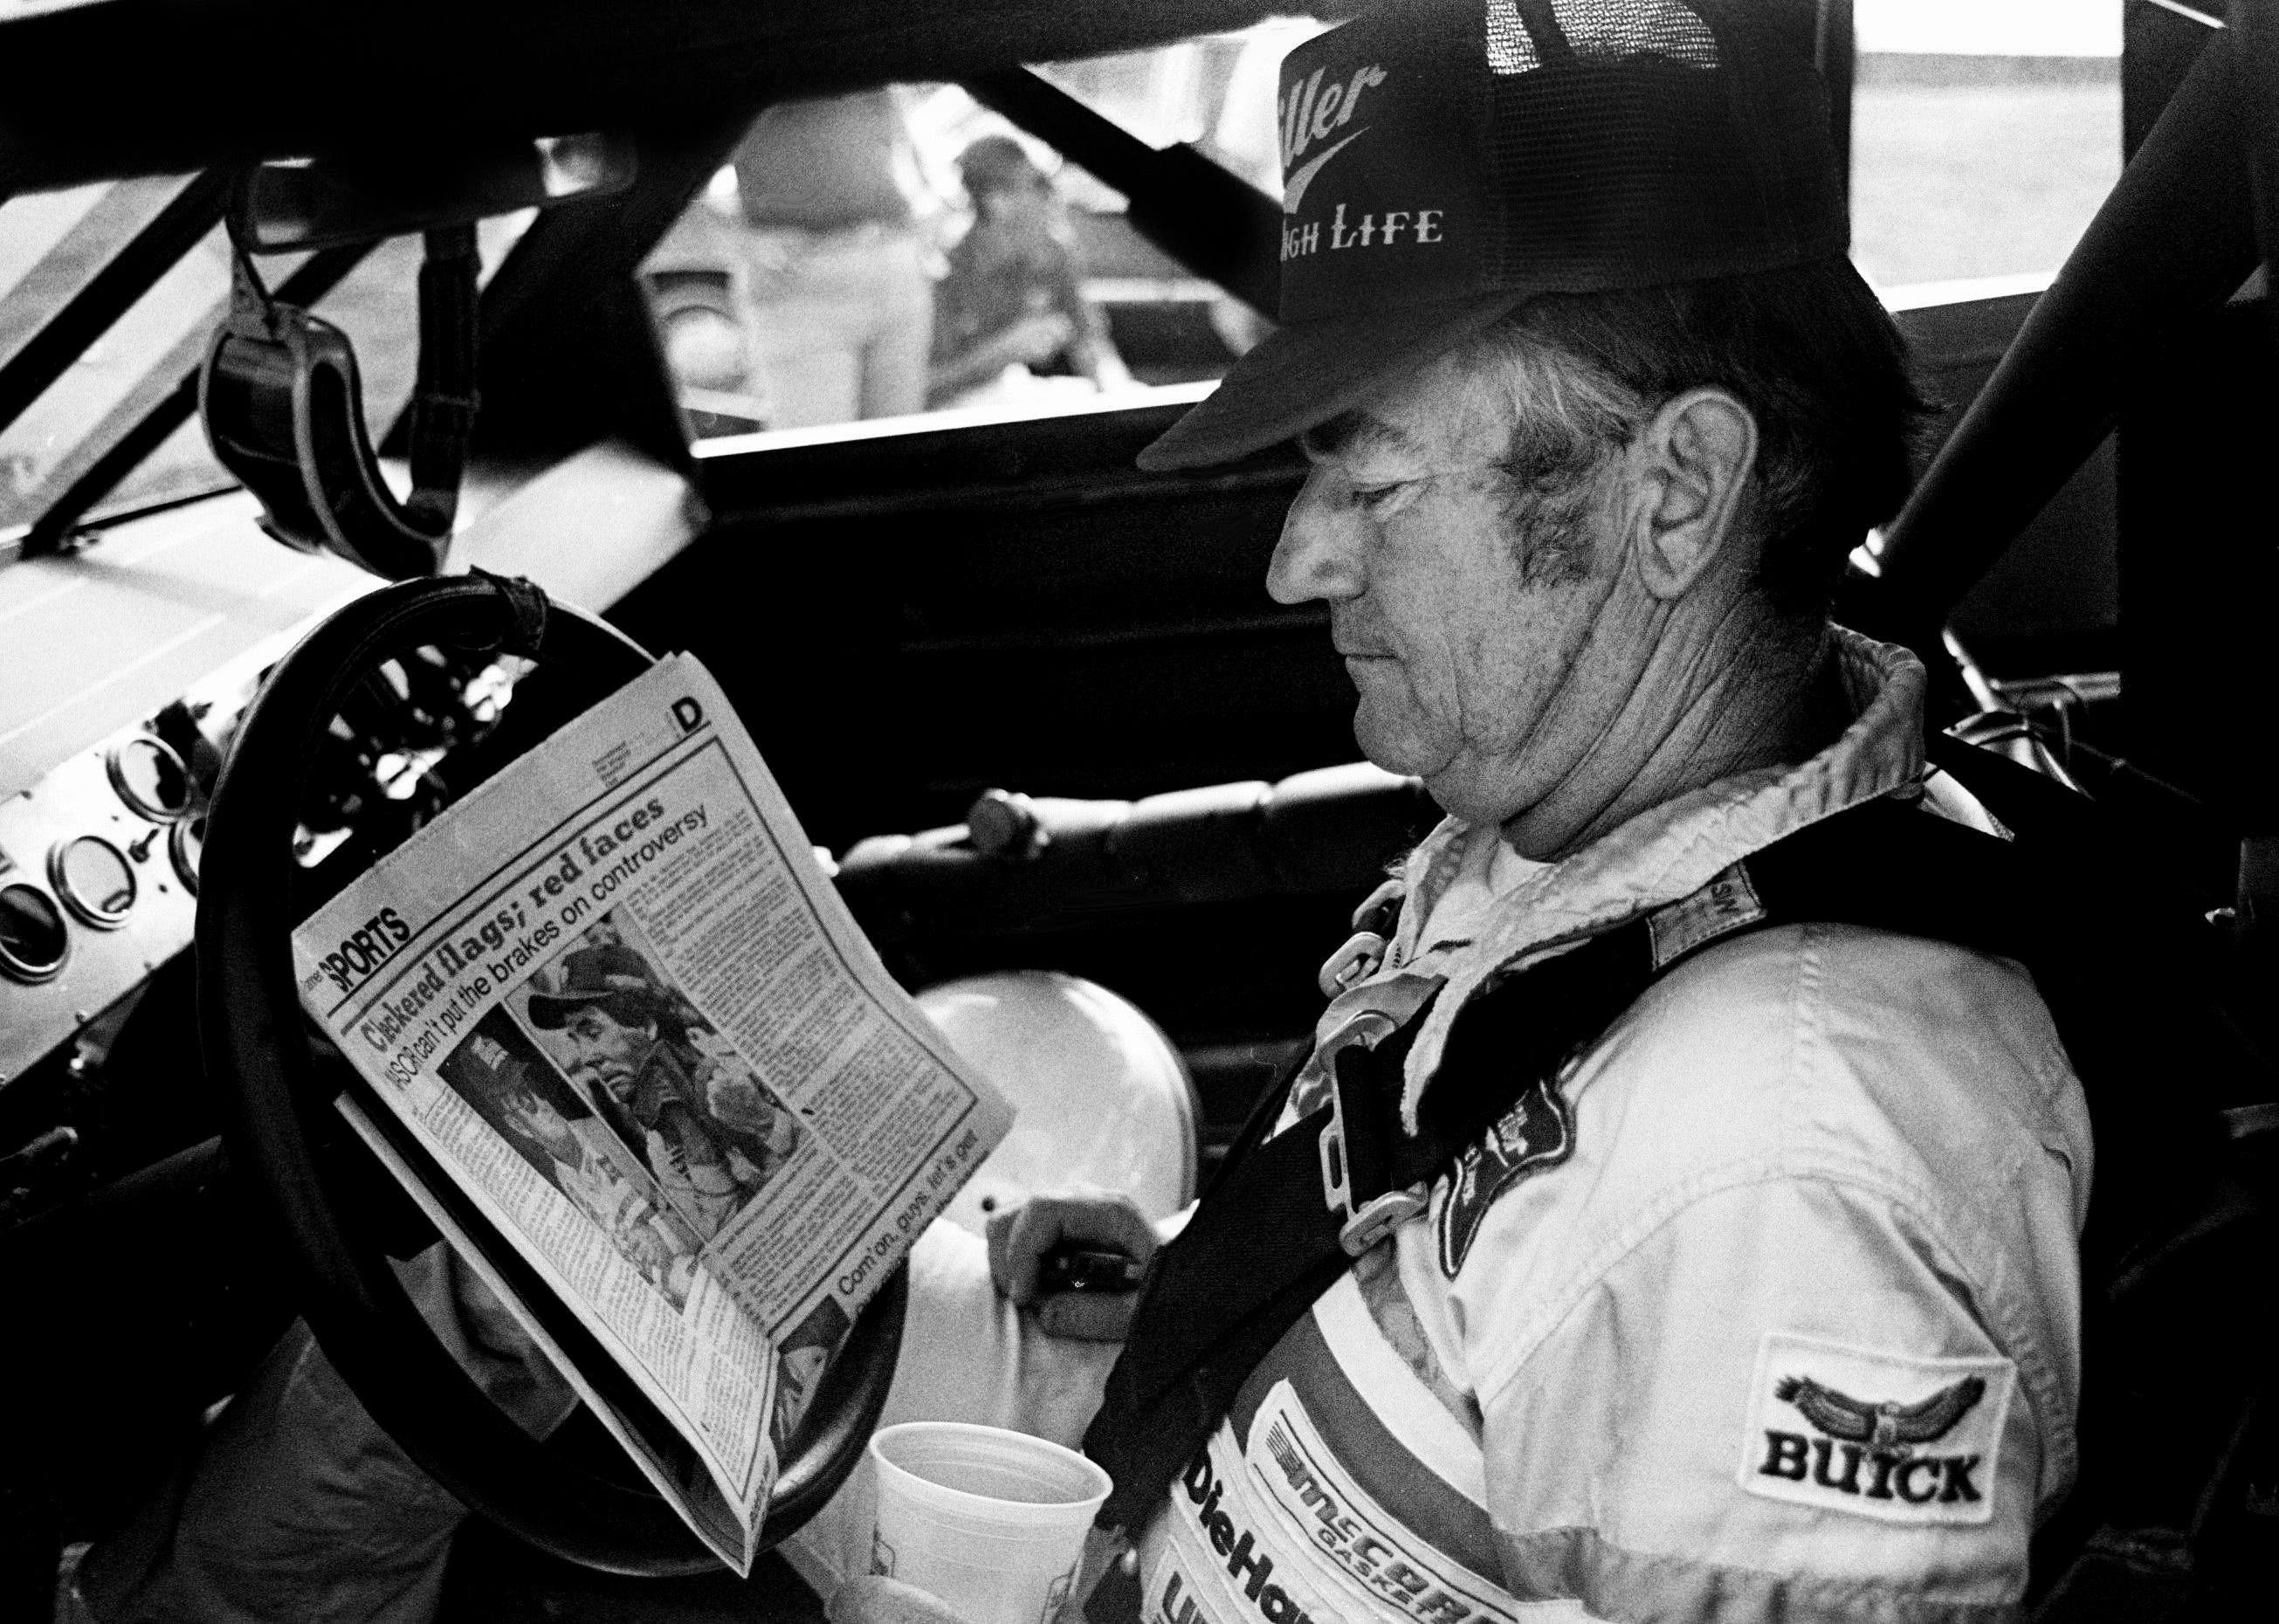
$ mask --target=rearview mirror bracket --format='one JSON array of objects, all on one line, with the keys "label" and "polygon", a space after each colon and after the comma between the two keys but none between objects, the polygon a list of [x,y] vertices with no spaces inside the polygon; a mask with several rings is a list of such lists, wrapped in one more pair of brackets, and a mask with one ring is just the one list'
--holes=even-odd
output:
[{"label": "rearview mirror bracket", "polygon": [[401,149],[257,164],[247,172],[232,199],[228,219],[234,239],[256,255],[306,250],[472,223],[481,218],[618,193],[631,185],[636,167],[632,142],[618,134],[587,133],[440,153]]}]

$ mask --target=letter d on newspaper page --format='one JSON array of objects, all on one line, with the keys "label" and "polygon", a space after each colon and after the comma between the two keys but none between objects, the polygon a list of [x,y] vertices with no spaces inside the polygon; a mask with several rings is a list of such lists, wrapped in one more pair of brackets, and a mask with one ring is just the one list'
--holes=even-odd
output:
[{"label": "letter d on newspaper page", "polygon": [[739,1573],[748,1572],[778,1456],[856,1314],[1009,1126],[1009,1111],[893,982],[840,900],[722,691],[693,657],[671,656],[520,758],[383,860],[295,931],[295,965],[303,1002],[370,1086],[341,1096],[342,1112],[710,1547]]}]

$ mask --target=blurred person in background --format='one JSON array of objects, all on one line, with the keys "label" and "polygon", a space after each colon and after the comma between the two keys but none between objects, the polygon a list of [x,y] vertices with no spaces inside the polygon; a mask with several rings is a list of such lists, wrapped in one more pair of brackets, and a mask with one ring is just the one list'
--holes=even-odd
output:
[{"label": "blurred person in background", "polygon": [[932,317],[930,243],[920,225],[937,200],[924,180],[896,92],[889,88],[843,97],[779,103],[759,116],[733,155],[727,172],[686,211],[643,267],[671,370],[683,388],[742,394],[769,429],[806,427],[915,412],[924,408]]},{"label": "blurred person in background", "polygon": [[973,141],[958,159],[959,172],[975,213],[972,227],[950,252],[948,270],[934,295],[932,356],[927,390],[929,405],[970,403],[977,393],[1005,382],[1011,369],[1022,368],[1028,376],[1080,376],[1104,391],[1132,381],[1099,311],[1084,295],[1063,203],[1053,181],[1016,139],[998,134]]},{"label": "blurred person in background", "polygon": [[923,409],[932,318],[926,244],[917,226],[933,199],[923,182],[907,123],[892,88],[844,97],[779,103],[758,119],[733,158],[746,236],[747,295],[756,358],[773,408],[770,426],[787,428],[904,414]]}]

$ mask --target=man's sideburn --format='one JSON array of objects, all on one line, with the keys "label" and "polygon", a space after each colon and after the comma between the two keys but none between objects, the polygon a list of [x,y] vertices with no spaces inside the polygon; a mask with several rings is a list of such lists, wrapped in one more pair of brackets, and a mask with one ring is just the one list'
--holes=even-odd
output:
[{"label": "man's sideburn", "polygon": [[1592,519],[1603,476],[1627,437],[1576,425],[1559,413],[1536,409],[1517,413],[1509,431],[1505,454],[1492,464],[1490,476],[1502,486],[1498,514],[1523,584],[1547,589],[1578,582],[1591,574],[1594,548]]}]

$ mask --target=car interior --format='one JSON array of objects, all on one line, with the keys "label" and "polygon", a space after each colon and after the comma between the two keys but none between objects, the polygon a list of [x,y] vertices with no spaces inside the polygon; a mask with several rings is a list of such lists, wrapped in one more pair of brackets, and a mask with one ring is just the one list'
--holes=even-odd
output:
[{"label": "car interior", "polygon": [[[290,928],[457,798],[667,650],[696,654],[727,691],[856,916],[905,986],[1003,969],[1061,970],[1113,988],[1163,1028],[1192,1078],[1204,1177],[1264,1091],[1300,1060],[1354,908],[1439,816],[1421,786],[1354,759],[1349,686],[1318,608],[1273,605],[1260,583],[1305,463],[1291,446],[1201,472],[1142,473],[1133,462],[1275,314],[1278,213],[1218,108],[1287,7],[1244,0],[845,0],[782,9],[725,0],[300,8],[269,0],[0,0],[0,1618],[50,1617],[59,1567],[178,1478],[205,1420],[297,1314],[406,1451],[476,1511],[453,1554],[445,1619],[820,1617],[818,1597],[779,1556],[739,1582],[709,1559],[594,1424],[533,1443],[457,1371],[389,1271],[436,1236],[331,1109],[343,1067],[308,1040],[284,956]],[[2174,1578],[2199,1618],[2261,1615],[2279,1574],[2270,1303],[2279,919],[2278,554],[2263,493],[2279,433],[2279,4],[2117,0],[2120,177],[2060,269],[1890,297],[1938,411],[1907,509],[1854,553],[1838,618],[1918,649],[1933,669],[1938,726],[1992,770],[1997,816],[2066,854],[2069,887],[2173,930],[2197,977],[2179,1075],[2097,1106],[2100,1174],[2126,1187],[2131,1110],[2201,1112],[2218,1142],[2175,1222],[2089,1284],[2091,1369],[2082,1488],[2037,1548],[2032,1605],[2048,1617],[2120,1616]],[[740,284],[664,248],[718,197],[769,107],[893,88],[919,131],[952,144],[1004,130],[1050,163],[1129,387],[1098,390],[1023,367],[1010,391],[872,419],[791,427],[763,370],[689,372],[673,342]],[[766,1537],[790,1534],[852,1469],[893,1375],[902,1298],[891,1288],[865,1313],[786,1461]],[[1861,60],[1853,0],[1764,0],[1822,69],[1839,152],[1852,152]]]}]

